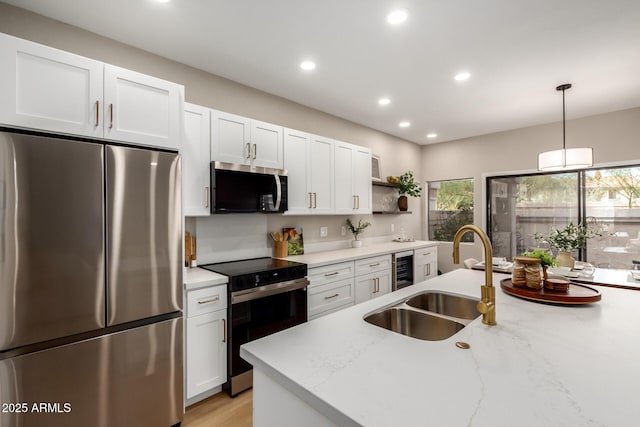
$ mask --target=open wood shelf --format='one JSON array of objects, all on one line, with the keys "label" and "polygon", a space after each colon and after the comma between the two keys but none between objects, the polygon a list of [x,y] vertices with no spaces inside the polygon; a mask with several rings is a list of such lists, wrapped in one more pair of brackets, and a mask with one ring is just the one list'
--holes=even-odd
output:
[{"label": "open wood shelf", "polygon": [[405,214],[412,214],[412,211],[373,211],[372,214],[394,215]]},{"label": "open wood shelf", "polygon": [[399,184],[390,183],[382,181],[372,181],[372,185],[374,186],[387,187],[395,188],[399,187]]}]

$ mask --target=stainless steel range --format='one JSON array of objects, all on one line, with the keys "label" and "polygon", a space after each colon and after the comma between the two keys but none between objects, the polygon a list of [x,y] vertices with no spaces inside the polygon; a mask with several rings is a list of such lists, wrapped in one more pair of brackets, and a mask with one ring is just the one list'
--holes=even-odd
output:
[{"label": "stainless steel range", "polygon": [[201,268],[229,276],[229,298],[227,330],[228,342],[228,381],[226,386],[231,396],[235,396],[242,391],[252,387],[252,366],[240,357],[240,346],[246,343],[307,321],[307,294],[306,289],[308,285],[306,264],[271,258],[259,258],[246,260],[204,265]]}]

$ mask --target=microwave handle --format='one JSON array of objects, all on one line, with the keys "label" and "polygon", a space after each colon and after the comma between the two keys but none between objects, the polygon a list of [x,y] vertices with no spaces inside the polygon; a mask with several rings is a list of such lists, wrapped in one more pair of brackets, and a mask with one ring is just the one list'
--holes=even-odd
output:
[{"label": "microwave handle", "polygon": [[275,211],[279,211],[280,207],[281,199],[282,195],[281,186],[279,175],[274,175],[274,176],[276,188],[276,198],[274,206]]}]

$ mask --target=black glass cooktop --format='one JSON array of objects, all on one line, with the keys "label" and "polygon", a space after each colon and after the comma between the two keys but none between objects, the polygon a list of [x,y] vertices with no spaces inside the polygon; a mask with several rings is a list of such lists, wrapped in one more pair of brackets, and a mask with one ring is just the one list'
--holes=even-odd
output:
[{"label": "black glass cooktop", "polygon": [[200,267],[204,269],[228,276],[229,278],[229,289],[231,292],[283,281],[306,277],[307,272],[307,268],[306,264],[286,260],[264,257],[266,258],[259,258],[202,265]]}]

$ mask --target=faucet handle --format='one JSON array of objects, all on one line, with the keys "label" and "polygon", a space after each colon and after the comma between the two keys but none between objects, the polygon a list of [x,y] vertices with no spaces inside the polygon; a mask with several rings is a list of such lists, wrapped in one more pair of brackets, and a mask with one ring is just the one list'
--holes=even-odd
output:
[{"label": "faucet handle", "polygon": [[476,306],[477,310],[482,314],[484,314],[488,313],[492,310],[495,310],[495,304],[494,302],[486,301],[479,301]]}]

